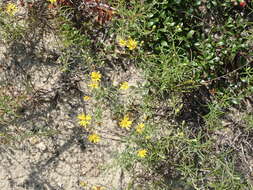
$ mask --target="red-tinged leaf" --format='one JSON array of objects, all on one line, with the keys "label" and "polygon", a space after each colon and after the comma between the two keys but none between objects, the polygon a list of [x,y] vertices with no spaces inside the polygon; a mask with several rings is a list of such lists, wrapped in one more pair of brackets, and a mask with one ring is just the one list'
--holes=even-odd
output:
[{"label": "red-tinged leaf", "polygon": [[241,1],[239,5],[242,7],[245,7],[246,6],[246,2],[245,1]]},{"label": "red-tinged leaf", "polygon": [[48,7],[50,9],[52,9],[56,7],[52,4],[49,4]]}]

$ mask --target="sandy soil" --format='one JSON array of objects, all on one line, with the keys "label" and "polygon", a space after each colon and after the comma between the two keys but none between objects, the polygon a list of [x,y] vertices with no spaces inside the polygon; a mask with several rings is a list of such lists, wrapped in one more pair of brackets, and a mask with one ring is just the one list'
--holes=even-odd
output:
[{"label": "sandy soil", "polygon": [[[124,134],[118,125],[118,121],[112,119],[110,111],[105,106],[103,109],[102,119],[98,131],[102,136],[102,140],[97,144],[93,144],[87,141],[87,133],[77,123],[76,117],[79,113],[84,112],[90,113],[95,110],[93,100],[84,103],[82,96],[92,94],[87,87],[88,82],[82,71],[75,73],[75,76],[67,74],[63,71],[61,63],[48,60],[39,59],[33,55],[29,55],[23,44],[14,44],[12,49],[1,48],[0,57],[2,71],[0,78],[4,85],[2,87],[2,93],[15,95],[15,98],[23,96],[20,104],[17,117],[11,115],[9,119],[15,119],[7,123],[1,123],[0,128],[3,132],[8,129],[9,138],[0,136],[1,143],[0,146],[0,189],[9,190],[56,190],[60,189],[65,190],[90,189],[86,187],[99,186],[108,189],[122,190],[126,187],[129,179],[128,175],[119,168],[116,167],[114,162],[117,154],[121,151],[124,146],[119,138]],[[136,69],[132,68],[125,72],[121,71],[112,73],[108,72],[114,85],[118,85],[123,81],[129,81],[131,86],[137,85],[137,83],[140,78]],[[89,184],[84,188],[81,184]]]}]

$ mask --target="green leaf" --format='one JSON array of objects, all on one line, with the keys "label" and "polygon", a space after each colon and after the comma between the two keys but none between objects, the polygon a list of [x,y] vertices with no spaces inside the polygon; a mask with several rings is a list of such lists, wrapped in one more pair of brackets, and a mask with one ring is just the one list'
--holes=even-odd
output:
[{"label": "green leaf", "polygon": [[162,41],[161,44],[162,46],[167,47],[168,47],[168,43],[166,41]]},{"label": "green leaf", "polygon": [[195,32],[194,30],[190,30],[187,34],[187,37],[188,39],[193,37],[193,36]]}]

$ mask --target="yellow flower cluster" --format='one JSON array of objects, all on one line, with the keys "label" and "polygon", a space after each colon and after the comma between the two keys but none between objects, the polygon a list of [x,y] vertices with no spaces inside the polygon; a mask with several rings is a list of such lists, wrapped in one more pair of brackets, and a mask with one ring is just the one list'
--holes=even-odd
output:
[{"label": "yellow flower cluster", "polygon": [[[126,114],[122,120],[121,120],[119,124],[120,126],[120,127],[124,128],[129,129],[132,124],[132,122]],[[143,158],[147,156],[148,151],[145,149],[141,149],[137,151],[137,156],[141,158]],[[145,125],[144,123],[142,123],[138,124],[135,128],[136,132],[141,134],[144,131]]]},{"label": "yellow flower cluster", "polygon": [[127,40],[121,39],[120,38],[118,42],[120,46],[125,47],[126,47],[130,50],[133,50],[137,48],[137,46],[138,42],[130,38]]},{"label": "yellow flower cluster", "polygon": [[92,119],[90,115],[86,115],[83,113],[79,115],[78,114],[77,119],[79,119],[79,125],[80,125],[84,127],[85,127],[90,124],[91,119]]},{"label": "yellow flower cluster", "polygon": [[101,81],[101,77],[102,77],[100,73],[101,72],[92,72],[90,78],[91,76],[91,81],[89,85],[88,86],[93,89],[97,89],[99,86],[99,82]]},{"label": "yellow flower cluster", "polygon": [[[78,120],[79,118],[79,122],[78,122],[80,126],[82,126],[86,128],[91,122],[92,117],[90,115],[86,115],[82,113],[83,114],[79,114],[77,117]],[[88,140],[93,143],[97,143],[101,140],[100,136],[94,133],[88,136]]]},{"label": "yellow flower cluster", "polygon": [[[90,83],[91,84],[87,85],[93,89],[95,89],[99,87],[99,82],[101,81],[102,75],[98,72],[95,71],[90,74]],[[90,115],[86,115],[82,113],[76,117],[79,119],[79,125],[83,126],[86,130],[87,125],[91,124],[92,117]],[[93,132],[88,136],[88,141],[90,141],[92,143],[96,143],[100,142],[101,138],[99,135]],[[92,98],[89,96],[84,96],[83,99],[84,101],[88,101]],[[90,129],[87,131],[91,132]]]},{"label": "yellow flower cluster", "polygon": [[[93,89],[99,87],[99,84],[101,80],[102,76],[100,72],[94,71],[90,74],[90,83],[91,84],[87,85]],[[90,124],[91,124],[92,117],[90,115],[86,115],[82,113],[76,117],[79,119],[79,124],[87,129],[86,126]],[[133,123],[134,122],[130,119],[129,115],[124,115],[122,119],[119,122],[119,126],[128,130],[130,129]],[[89,134],[87,138],[89,142],[94,143],[99,143],[101,140],[101,136],[94,131],[89,128],[88,133],[89,131]],[[126,46],[131,50],[135,49],[137,46],[137,42],[131,39],[127,40],[129,41],[125,41],[123,40],[119,41],[120,44]],[[136,151],[136,153],[139,158],[145,158],[148,154],[148,150],[146,149],[141,149]],[[142,134],[145,128],[145,124],[144,123],[140,123],[135,126],[135,129],[136,133]],[[127,90],[129,87],[129,83],[125,81],[125,82],[120,83],[119,90]],[[82,100],[86,101],[90,100],[91,96],[84,96]],[[103,188],[97,187],[99,186],[94,186],[94,190],[100,189],[101,190]],[[84,183],[83,186],[85,186]]]},{"label": "yellow flower cluster", "polygon": [[10,14],[8,15],[13,16],[18,10],[17,6],[13,3],[8,3],[7,7],[6,5],[6,10],[7,14]]}]

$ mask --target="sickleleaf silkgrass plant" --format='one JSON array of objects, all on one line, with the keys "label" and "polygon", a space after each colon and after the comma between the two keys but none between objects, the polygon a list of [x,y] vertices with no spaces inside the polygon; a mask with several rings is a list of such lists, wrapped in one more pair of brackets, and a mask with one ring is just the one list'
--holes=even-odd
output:
[{"label": "sickleleaf silkgrass plant", "polygon": [[[122,132],[121,139],[125,144],[125,148],[119,156],[121,166],[135,173],[140,165],[146,168],[143,173],[145,181],[155,174],[160,174],[159,184],[153,189],[175,189],[174,182],[186,189],[253,189],[238,165],[239,161],[238,155],[244,155],[246,151],[238,154],[239,148],[226,142],[225,134],[223,144],[217,144],[217,129],[221,130],[225,128],[221,123],[226,110],[233,104],[240,105],[240,100],[252,95],[252,68],[248,65],[251,63],[250,56],[251,32],[247,30],[249,23],[241,15],[252,6],[252,1],[242,5],[240,10],[234,11],[234,3],[217,1],[193,1],[189,0],[181,1],[172,0],[169,4],[167,1],[143,3],[139,1],[130,1],[126,8],[123,2],[117,2],[119,15],[110,26],[109,35],[117,37],[101,43],[93,39],[94,31],[89,29],[89,23],[79,23],[81,30],[67,17],[72,10],[59,10],[60,18],[55,19],[58,23],[61,42],[65,49],[69,51],[66,57],[62,56],[62,62],[66,67],[65,71],[77,74],[79,67],[89,75],[85,79],[88,91],[82,99],[85,104],[92,104],[93,108],[85,113],[81,112],[76,114],[76,123],[86,134],[85,138],[92,144],[98,144],[103,143],[103,137],[100,133],[99,124],[103,119],[103,112],[105,107],[109,109],[115,123],[115,132]],[[110,78],[107,69],[117,69],[118,64],[127,71],[129,64],[135,65],[144,74],[146,83],[143,87],[143,91],[133,91],[140,94],[140,100],[136,104],[131,94],[130,80],[124,78],[115,86],[110,86]],[[1,27],[1,33],[3,37],[11,42],[21,39],[25,33],[21,26],[14,24],[19,7],[15,4],[9,3],[0,11]],[[206,93],[211,93],[210,98],[212,102],[207,104],[208,112],[204,115],[188,105],[192,102],[196,106],[200,99],[194,100],[189,98],[192,92],[198,91],[200,87],[206,88]],[[247,138],[252,131],[250,114],[246,119],[247,127],[247,133],[241,132]],[[212,29],[205,33],[208,29],[202,20],[208,20]],[[80,64],[76,67],[71,60],[77,58]],[[199,118],[198,123],[192,122],[195,113]],[[237,126],[229,126],[233,132],[238,130]],[[56,0],[48,0],[48,4],[57,4]],[[188,113],[194,113],[190,120],[186,117]],[[4,112],[9,111],[7,106],[0,109]],[[10,101],[5,101],[4,105],[10,105]],[[91,47],[99,47],[95,52]],[[171,180],[164,183],[163,179]],[[123,93],[125,99],[130,101],[123,101]],[[149,115],[145,120],[143,115]],[[213,18],[209,20],[211,12]],[[232,134],[229,139],[234,139]],[[75,52],[81,52],[78,56]]]}]

